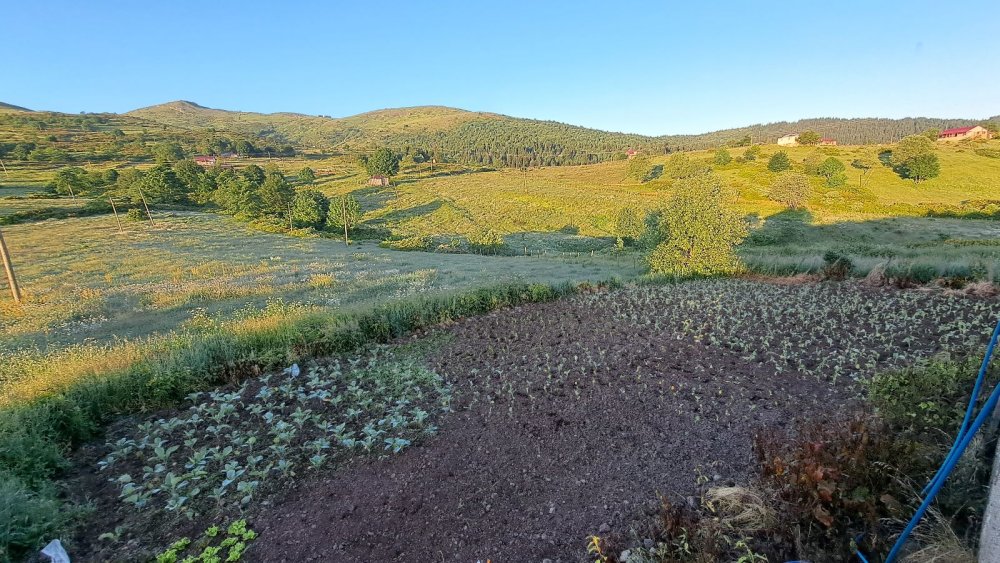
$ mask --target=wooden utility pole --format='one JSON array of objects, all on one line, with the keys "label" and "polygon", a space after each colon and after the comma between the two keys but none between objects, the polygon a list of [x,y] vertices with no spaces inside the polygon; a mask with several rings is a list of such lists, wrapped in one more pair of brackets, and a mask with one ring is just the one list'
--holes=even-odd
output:
[{"label": "wooden utility pole", "polygon": [[344,225],[344,235],[345,245],[349,246],[348,230],[347,209],[346,211],[347,203],[347,197],[346,195],[342,197],[342,217]]},{"label": "wooden utility pole", "polygon": [[147,203],[141,190],[142,189],[138,189],[139,194],[144,206],[148,218],[153,226],[155,226],[155,222],[152,217]]},{"label": "wooden utility pole", "polygon": [[109,201],[112,207],[120,233],[123,233],[123,228],[115,205],[113,201],[113,197],[109,197]]},{"label": "wooden utility pole", "polygon": [[4,240],[2,232],[0,232],[0,254],[9,284],[12,295],[15,303],[21,303],[21,296],[19,286],[18,286],[12,264],[10,259],[8,250]]}]

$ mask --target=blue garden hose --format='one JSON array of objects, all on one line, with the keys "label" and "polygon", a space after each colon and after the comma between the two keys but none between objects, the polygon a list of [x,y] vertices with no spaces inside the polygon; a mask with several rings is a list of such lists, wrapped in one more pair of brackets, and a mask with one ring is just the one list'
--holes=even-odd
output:
[{"label": "blue garden hose", "polygon": [[[972,394],[956,439],[951,449],[945,459],[947,459],[954,454],[959,442],[967,430],[973,414],[976,400],[978,398],[994,348],[1000,334],[1000,323],[999,321],[988,343],[987,350],[977,376],[974,386]],[[941,475],[942,466],[938,470],[930,482],[924,488],[921,494],[926,495],[934,483]]]},{"label": "blue garden hose", "polygon": [[[962,425],[955,442],[940,468],[924,490],[925,498],[899,537],[886,558],[885,563],[892,563],[898,556],[907,539],[933,501],[976,433],[989,417],[1000,401],[1000,383],[994,388],[985,404],[973,421],[969,424],[977,400],[995,347],[1000,336],[1000,322],[998,322],[989,342]],[[867,563],[867,559],[858,550],[857,555],[861,561]]]}]

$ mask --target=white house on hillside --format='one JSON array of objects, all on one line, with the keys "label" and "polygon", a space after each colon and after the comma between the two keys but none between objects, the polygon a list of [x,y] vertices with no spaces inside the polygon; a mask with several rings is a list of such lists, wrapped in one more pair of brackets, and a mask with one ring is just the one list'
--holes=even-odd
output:
[{"label": "white house on hillside", "polygon": [[798,134],[787,134],[778,138],[777,143],[780,146],[796,146]]}]

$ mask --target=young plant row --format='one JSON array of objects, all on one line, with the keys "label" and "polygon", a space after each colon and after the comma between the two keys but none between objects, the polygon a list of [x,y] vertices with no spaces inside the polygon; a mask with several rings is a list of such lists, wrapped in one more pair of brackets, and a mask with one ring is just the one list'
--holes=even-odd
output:
[{"label": "young plant row", "polygon": [[434,433],[433,416],[450,408],[451,389],[441,378],[410,359],[396,358],[381,347],[369,355],[351,360],[345,365],[338,361],[303,371],[296,364],[280,374],[269,374],[243,384],[235,389],[190,394],[191,407],[177,416],[139,423],[135,433],[109,443],[110,452],[98,465],[120,489],[120,499],[141,509],[160,509],[192,517],[204,508],[235,504],[245,506],[269,484],[330,465],[337,460],[358,454],[399,453],[420,436]]},{"label": "young plant row", "polygon": [[616,293],[612,299],[601,295],[580,295],[597,314],[606,315],[639,331],[664,332],[677,339],[691,339],[709,346],[725,348],[740,353],[744,361],[766,365],[776,373],[795,373],[835,379],[842,377],[865,380],[880,371],[911,365],[914,361],[943,353],[961,354],[985,342],[1000,312],[1000,301],[944,293],[863,289],[848,284],[832,283],[801,285],[765,284],[739,280],[703,280],[680,284],[634,287]]}]

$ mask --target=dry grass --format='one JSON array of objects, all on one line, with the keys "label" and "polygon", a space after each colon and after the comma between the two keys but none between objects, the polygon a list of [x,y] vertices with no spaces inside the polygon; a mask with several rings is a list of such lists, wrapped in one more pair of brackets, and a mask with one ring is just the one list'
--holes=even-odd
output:
[{"label": "dry grass", "polygon": [[732,487],[717,487],[707,490],[705,497],[706,505],[718,515],[720,523],[726,527],[746,533],[752,533],[773,528],[776,521],[774,510],[769,506],[767,501],[760,493],[744,487],[734,486]]}]

